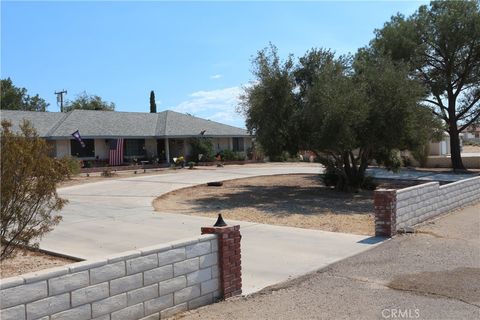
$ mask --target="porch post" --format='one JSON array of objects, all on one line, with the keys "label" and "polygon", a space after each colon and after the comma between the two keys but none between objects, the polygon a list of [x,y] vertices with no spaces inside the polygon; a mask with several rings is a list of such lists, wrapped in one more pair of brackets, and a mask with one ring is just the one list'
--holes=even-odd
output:
[{"label": "porch post", "polygon": [[165,138],[165,154],[167,163],[170,163],[170,159],[169,146],[169,142],[168,138]]},{"label": "porch post", "polygon": [[184,141],[183,146],[183,154],[185,161],[187,158],[187,150],[188,152],[187,143],[187,139],[182,140]]}]

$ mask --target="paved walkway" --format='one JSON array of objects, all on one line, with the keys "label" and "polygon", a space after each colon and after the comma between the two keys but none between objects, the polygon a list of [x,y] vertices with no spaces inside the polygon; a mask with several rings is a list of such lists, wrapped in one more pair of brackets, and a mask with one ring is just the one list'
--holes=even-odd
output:
[{"label": "paved walkway", "polygon": [[[63,221],[41,241],[40,248],[88,259],[152,245],[192,237],[198,235],[202,226],[211,225],[215,222],[207,218],[183,215],[154,212],[152,205],[154,198],[166,192],[210,181],[224,180],[254,176],[293,173],[320,173],[321,166],[314,164],[266,164],[262,165],[229,166],[215,169],[179,170],[157,175],[112,180],[63,188],[58,190],[59,195],[71,201],[62,211]],[[245,222],[226,221],[230,224],[240,223],[242,235],[242,256],[244,287],[245,293],[250,293],[265,287],[311,271],[371,248],[377,243],[378,239],[355,235],[268,225]]]},{"label": "paved walkway", "polygon": [[193,311],[181,318],[187,320],[199,319],[203,320],[218,319],[400,319],[425,319],[440,320],[463,319],[480,319],[480,204],[450,214],[420,227],[420,233],[408,235],[400,235],[366,252],[339,262],[319,271],[278,287],[273,291],[268,291],[248,297],[236,298]]}]

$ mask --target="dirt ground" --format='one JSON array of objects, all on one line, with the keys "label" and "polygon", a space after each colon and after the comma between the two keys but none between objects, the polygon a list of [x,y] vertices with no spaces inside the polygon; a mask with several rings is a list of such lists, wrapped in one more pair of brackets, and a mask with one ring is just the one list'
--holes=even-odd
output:
[{"label": "dirt ground", "polygon": [[463,148],[462,152],[465,153],[480,153],[480,146],[464,145]]},{"label": "dirt ground", "polygon": [[337,192],[323,185],[318,175],[301,174],[268,176],[225,181],[222,187],[211,187],[203,185],[177,190],[161,196],[154,201],[154,206],[157,211],[201,216],[215,218],[220,212],[225,220],[236,220],[278,225],[366,235],[374,235],[373,196],[373,192],[369,191],[353,194]]},{"label": "dirt ground", "polygon": [[39,252],[27,250],[21,250],[15,257],[7,259],[4,261],[0,262],[0,278],[7,278],[26,273],[64,265],[73,263],[78,262],[73,260],[49,255]]},{"label": "dirt ground", "polygon": [[161,174],[168,173],[175,173],[176,170],[168,168],[147,169],[145,173],[140,166],[139,169],[135,170],[117,171],[112,171],[113,175],[110,177],[103,177],[100,172],[88,173],[90,174],[83,173],[72,176],[71,179],[58,184],[58,188],[73,186],[83,184],[108,180],[125,178],[141,176],[148,176]]}]

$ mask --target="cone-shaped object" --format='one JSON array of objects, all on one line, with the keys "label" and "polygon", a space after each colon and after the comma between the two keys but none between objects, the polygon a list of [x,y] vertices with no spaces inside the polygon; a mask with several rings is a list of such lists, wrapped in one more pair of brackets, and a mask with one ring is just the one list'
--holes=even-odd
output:
[{"label": "cone-shaped object", "polygon": [[227,226],[227,225],[223,219],[221,213],[220,215],[219,213],[218,218],[215,224],[214,223],[214,227],[222,227]]}]

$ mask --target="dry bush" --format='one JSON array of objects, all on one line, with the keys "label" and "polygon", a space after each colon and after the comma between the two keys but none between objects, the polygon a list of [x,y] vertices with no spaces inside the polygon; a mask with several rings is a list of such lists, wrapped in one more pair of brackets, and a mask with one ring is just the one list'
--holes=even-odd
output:
[{"label": "dry bush", "polygon": [[38,246],[38,240],[60,222],[61,216],[52,213],[61,209],[67,201],[58,196],[56,190],[56,184],[70,177],[70,170],[66,160],[59,160],[49,157],[49,148],[45,140],[40,138],[30,123],[25,121],[21,124],[18,132],[12,131],[12,124],[2,120],[1,143],[1,222],[0,238],[1,242],[0,260],[13,256],[17,248],[29,245]]}]

